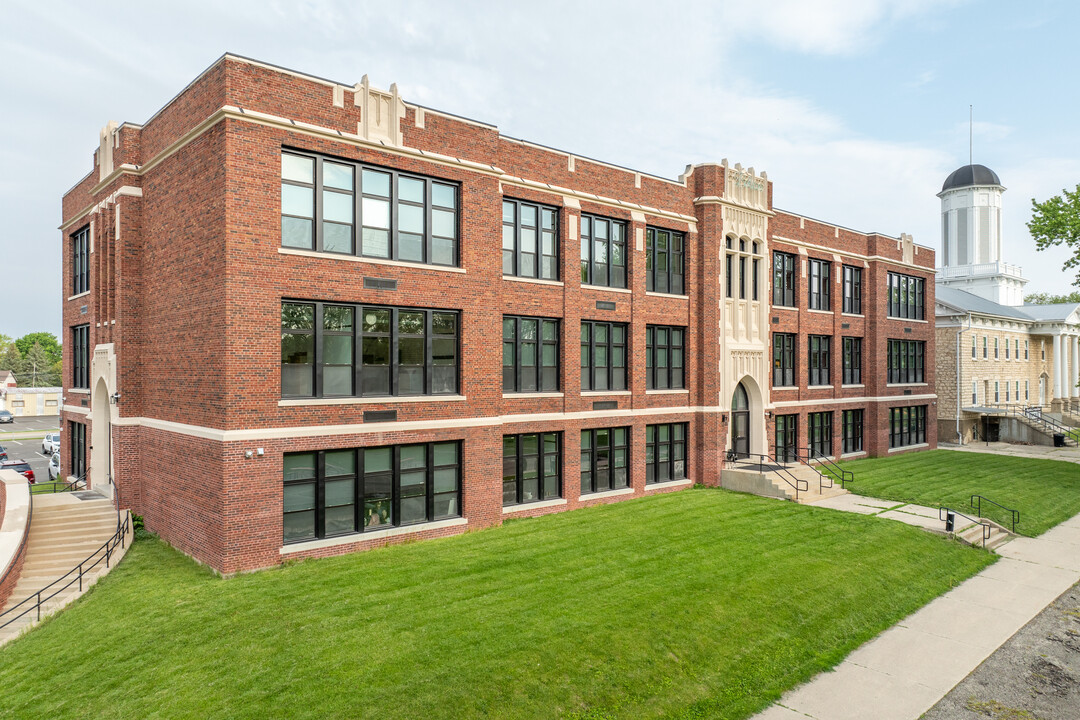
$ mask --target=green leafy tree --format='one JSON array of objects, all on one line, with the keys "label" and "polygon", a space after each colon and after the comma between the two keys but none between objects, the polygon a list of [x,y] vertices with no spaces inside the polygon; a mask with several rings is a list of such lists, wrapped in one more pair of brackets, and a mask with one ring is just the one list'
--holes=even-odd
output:
[{"label": "green leafy tree", "polygon": [[1024,303],[1038,305],[1073,303],[1080,303],[1080,291],[1075,291],[1068,294],[1058,295],[1047,293],[1037,292],[1024,296]]},{"label": "green leafy tree", "polygon": [[26,358],[34,345],[38,344],[45,353],[49,356],[51,360],[50,364],[59,360],[63,357],[61,347],[55,335],[47,332],[30,333],[16,340],[15,343],[22,357]]},{"label": "green leafy tree", "polygon": [[15,373],[17,378],[21,372],[22,368],[22,356],[14,342],[9,341],[6,346],[0,345],[0,370],[7,370]]},{"label": "green leafy tree", "polygon": [[59,385],[59,378],[54,376],[53,369],[55,362],[40,344],[34,343],[30,348],[23,359],[22,380],[19,384],[28,387],[49,387]]},{"label": "green leafy tree", "polygon": [[[1056,245],[1064,245],[1072,251],[1072,256],[1065,261],[1063,268],[1067,270],[1080,267],[1080,183],[1074,192],[1063,188],[1062,195],[1053,197],[1041,203],[1032,198],[1033,215],[1027,226],[1040,251]],[[1080,288],[1080,270],[1072,284]]]}]

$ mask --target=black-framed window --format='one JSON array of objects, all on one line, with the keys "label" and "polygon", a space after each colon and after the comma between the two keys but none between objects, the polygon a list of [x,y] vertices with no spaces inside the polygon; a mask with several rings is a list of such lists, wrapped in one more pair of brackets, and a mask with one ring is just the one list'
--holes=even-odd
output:
[{"label": "black-framed window", "polygon": [[290,453],[283,455],[283,539],[285,544],[457,517],[461,516],[461,482],[460,441]]},{"label": "black-framed window", "polygon": [[684,233],[658,228],[648,227],[646,231],[646,269],[647,291],[684,295]]},{"label": "black-framed window", "polygon": [[581,250],[582,284],[622,288],[627,288],[627,265],[626,242],[627,226],[625,222],[604,217],[582,214],[581,219]]},{"label": "black-framed window", "polygon": [[284,301],[282,305],[282,397],[399,396],[457,394],[459,382],[459,313],[451,311],[313,302]]},{"label": "black-framed window", "polygon": [[681,389],[685,387],[685,373],[684,366],[686,329],[681,327],[648,325],[646,329],[646,367],[647,389]]},{"label": "black-framed window", "polygon": [[926,443],[926,425],[927,405],[908,407],[890,408],[890,448],[896,448]]},{"label": "black-framed window", "polygon": [[809,386],[823,386],[831,384],[830,359],[831,336],[817,335],[809,335],[808,342]]},{"label": "black-framed window", "polygon": [[925,282],[923,278],[890,272],[887,276],[888,288],[888,317],[923,320],[924,316],[925,294]]},{"label": "black-framed window", "polygon": [[89,291],[89,247],[90,227],[86,226],[72,235],[72,272],[73,282],[72,289],[74,296]]},{"label": "black-framed window", "polygon": [[925,372],[925,341],[889,339],[887,343],[888,383],[919,383],[924,382]]},{"label": "black-framed window", "polygon": [[1019,340],[1018,338],[1014,340],[1014,358],[1018,361],[1020,358]]},{"label": "black-framed window", "polygon": [[790,386],[795,386],[795,334],[785,333],[773,333],[773,387]]},{"label": "black-framed window", "polygon": [[561,479],[562,458],[561,453],[561,432],[508,435],[503,436],[503,506],[510,506],[558,498],[562,496]]},{"label": "black-framed window", "polygon": [[1029,341],[1025,339],[1024,348],[1024,359],[1027,360],[1029,359]]},{"label": "black-framed window", "polygon": [[844,410],[842,414],[842,452],[846,454],[849,453],[861,452],[863,449],[863,426],[864,412],[861,408],[852,410]]},{"label": "black-framed window", "polygon": [[623,488],[630,486],[629,465],[629,446],[630,428],[626,427],[581,430],[581,495]]},{"label": "black-framed window", "polygon": [[774,250],[773,257],[773,299],[772,304],[777,306],[796,307],[795,297],[796,277],[795,267],[796,259],[795,255]]},{"label": "black-framed window", "polygon": [[90,355],[89,324],[72,327],[72,388],[87,389],[91,386],[89,376],[90,370]]},{"label": "black-framed window", "polygon": [[1000,385],[999,381],[995,381],[994,386],[994,402],[999,404],[1000,400]]},{"label": "black-framed window", "polygon": [[1005,354],[1005,359],[1008,360],[1010,359],[1010,343],[1006,337],[1004,344]]},{"label": "black-framed window", "polygon": [[582,320],[581,325],[581,373],[582,391],[627,390],[627,324]]},{"label": "black-framed window", "polygon": [[977,337],[973,335],[972,337],[971,356],[972,359],[976,359],[977,355]]},{"label": "black-framed window", "polygon": [[775,434],[776,440],[776,459],[781,462],[792,462],[798,459],[798,414],[788,414],[776,416]]},{"label": "black-framed window", "polygon": [[[984,335],[983,338],[983,351],[982,355],[984,360],[988,358],[988,337]],[[1045,359],[1045,350],[1043,354],[1043,359]]]},{"label": "black-framed window", "polygon": [[832,456],[832,422],[833,412],[817,412],[808,414],[808,438],[812,457],[821,456]]},{"label": "black-framed window", "polygon": [[842,384],[847,385],[856,385],[862,383],[861,370],[862,338],[858,337],[843,337]]},{"label": "black-framed window", "polygon": [[503,392],[554,392],[559,390],[559,321],[555,319],[512,316],[503,315]]},{"label": "black-framed window", "polygon": [[86,424],[69,420],[68,425],[70,441],[69,452],[70,461],[68,468],[68,475],[77,478],[84,478],[86,474]]},{"label": "black-framed window", "polygon": [[728,251],[726,254],[725,267],[726,298],[734,298],[733,290],[734,286],[734,261],[735,255],[732,251],[733,247],[733,241],[730,237],[726,239],[726,248]]},{"label": "black-framed window", "polygon": [[554,280],[559,280],[558,250],[559,246],[557,221],[558,209],[550,206],[504,198],[502,205],[503,224],[502,229],[503,275]]},{"label": "black-framed window", "polygon": [[687,479],[686,455],[686,443],[688,428],[686,423],[646,425],[646,483],[650,484]]},{"label": "black-framed window", "polygon": [[825,260],[809,259],[809,266],[808,291],[809,289],[808,304],[809,309],[831,311],[831,263]]},{"label": "black-framed window", "polygon": [[349,161],[292,151],[283,151],[281,173],[282,247],[427,264],[454,266],[458,264],[458,184]]},{"label": "black-framed window", "polygon": [[862,268],[845,265],[842,268],[842,312],[852,314],[862,314]]}]

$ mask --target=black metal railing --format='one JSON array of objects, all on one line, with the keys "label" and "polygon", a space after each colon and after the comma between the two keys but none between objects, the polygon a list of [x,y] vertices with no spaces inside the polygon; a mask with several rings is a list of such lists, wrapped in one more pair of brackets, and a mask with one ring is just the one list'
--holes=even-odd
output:
[{"label": "black metal railing", "polygon": [[1002,408],[1006,414],[1028,422],[1029,426],[1048,435],[1054,435],[1059,434],[1063,436],[1065,445],[1080,446],[1080,431],[1065,425],[1044,414],[1040,406],[1030,406],[1003,404],[997,404],[996,407]]},{"label": "black metal railing", "polygon": [[981,511],[981,503],[985,501],[1011,514],[1011,532],[1015,535],[1015,527],[1020,521],[1020,512],[1015,509],[1009,508],[981,495],[972,495],[969,504],[975,510],[978,517],[984,517]]},{"label": "black metal railing", "polygon": [[989,522],[981,519],[973,518],[948,507],[939,507],[939,520],[945,522],[947,531],[956,535],[955,526],[950,530],[948,516],[953,515],[954,524],[956,516],[962,517],[970,521],[974,525],[976,524],[982,526],[982,543],[984,548],[991,533],[991,526]]},{"label": "black metal railing", "polygon": [[726,461],[736,467],[744,465],[750,468],[756,467],[759,473],[772,472],[776,473],[781,479],[795,490],[795,500],[799,501],[799,492],[808,492],[809,484],[807,480],[798,478],[773,456],[766,454],[743,453],[729,450],[726,456]]},{"label": "black metal railing", "polygon": [[31,494],[53,494],[63,492],[71,492],[85,489],[86,485],[85,478],[85,474],[69,481],[63,480],[53,480],[45,482],[38,482],[30,486]]},{"label": "black metal railing", "polygon": [[[843,469],[832,459],[813,448],[803,448],[802,450],[807,458],[806,464],[817,463],[816,469],[822,474],[828,474],[830,477],[830,482],[837,481],[841,482],[841,487],[846,489],[846,483],[854,481],[854,474],[852,471]],[[831,483],[828,487],[832,487]]]},{"label": "black metal railing", "polygon": [[41,621],[42,606],[78,582],[79,592],[83,590],[84,577],[104,560],[106,568],[110,567],[111,560],[117,546],[124,548],[127,535],[131,532],[130,523],[130,515],[125,513],[118,521],[117,530],[106,542],[71,570],[53,582],[24,599],[17,604],[0,614],[0,630],[20,619],[29,613],[36,611],[36,620]]}]

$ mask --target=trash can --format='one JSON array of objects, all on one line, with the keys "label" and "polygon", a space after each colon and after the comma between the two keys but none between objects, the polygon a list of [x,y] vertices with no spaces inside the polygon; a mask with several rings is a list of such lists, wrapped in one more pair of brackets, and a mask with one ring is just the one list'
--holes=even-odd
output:
[{"label": "trash can", "polygon": [[954,531],[955,523],[955,512],[948,510],[946,511],[945,528],[946,532],[951,533]]},{"label": "trash can", "polygon": [[1054,447],[1065,447],[1065,435],[1063,434],[1055,433],[1053,436],[1053,443]]}]

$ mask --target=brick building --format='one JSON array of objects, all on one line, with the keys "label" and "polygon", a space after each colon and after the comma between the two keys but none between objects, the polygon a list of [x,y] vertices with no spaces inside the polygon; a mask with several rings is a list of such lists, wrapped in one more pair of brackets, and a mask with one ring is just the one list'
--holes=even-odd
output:
[{"label": "brick building", "polygon": [[810,446],[827,456],[878,454],[936,445],[932,360],[933,251],[902,238],[860,233],[774,209],[767,175],[724,162],[690,166],[674,181],[507,137],[490,125],[404,102],[395,90],[337,83],[226,54],[143,125],[111,123],[102,130],[92,171],[63,196],[66,362],[63,450],[70,471],[143,516],[147,525],[176,547],[225,573],[272,565],[284,559],[342,553],[408,538],[431,537],[497,524],[505,517],[554,512],[703,483],[722,484],[726,452],[772,455]]}]

